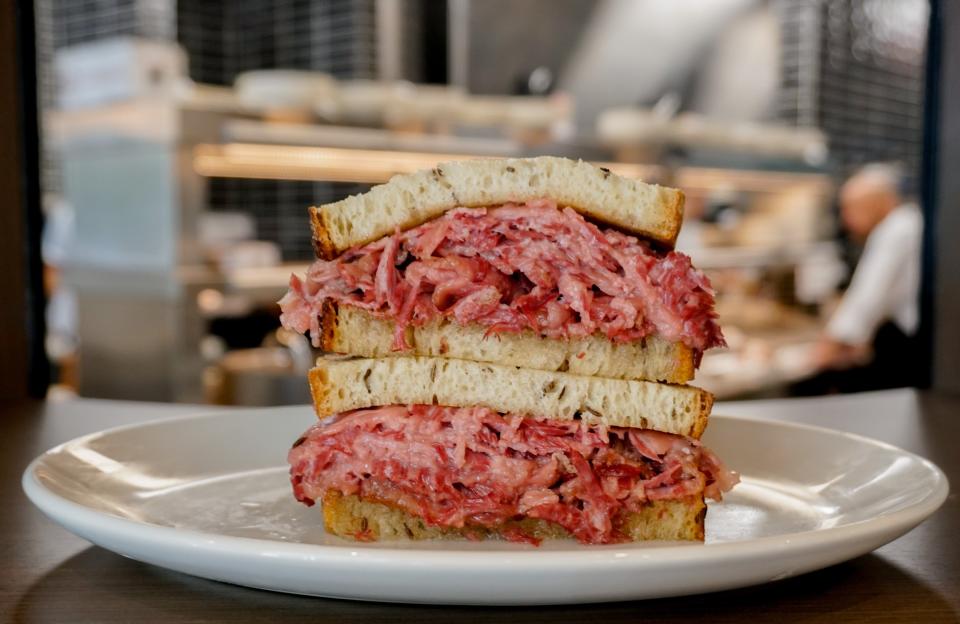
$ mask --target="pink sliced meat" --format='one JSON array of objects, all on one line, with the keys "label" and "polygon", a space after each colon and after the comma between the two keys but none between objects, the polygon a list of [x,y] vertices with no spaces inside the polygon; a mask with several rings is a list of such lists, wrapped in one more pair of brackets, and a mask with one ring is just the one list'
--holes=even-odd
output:
[{"label": "pink sliced meat", "polygon": [[489,333],[532,330],[552,339],[600,333],[616,341],[634,341],[655,334],[700,352],[725,343],[714,313],[714,296],[708,278],[692,267],[689,257],[673,251],[664,253],[635,237],[592,224],[575,211],[545,199],[524,203],[477,209],[458,208],[420,226],[350,250],[331,261],[317,260],[302,279],[291,277],[290,291],[280,302],[283,326],[301,333],[311,331],[315,346],[320,346],[316,321],[324,300],[359,307],[396,322],[395,349],[405,349],[405,327],[420,324],[445,316],[461,324],[476,323],[486,326]]},{"label": "pink sliced meat", "polygon": [[[616,519],[620,511],[637,509],[647,501],[676,499],[702,494],[719,500],[739,479],[695,439],[651,431],[588,425],[581,421],[537,420],[516,415],[502,415],[485,408],[457,408],[423,405],[393,406],[345,412],[312,427],[290,450],[291,479],[296,498],[309,505],[330,490],[372,498],[404,510],[438,527],[498,527],[508,520],[524,516],[557,522],[583,543],[606,543],[620,541]],[[524,542],[532,538],[513,529],[506,537]]]}]

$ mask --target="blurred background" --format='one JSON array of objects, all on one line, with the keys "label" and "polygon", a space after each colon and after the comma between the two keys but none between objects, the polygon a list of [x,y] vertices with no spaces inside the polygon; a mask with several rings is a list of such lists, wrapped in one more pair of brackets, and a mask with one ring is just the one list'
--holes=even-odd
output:
[{"label": "blurred background", "polygon": [[909,371],[917,352],[921,219],[917,206],[921,164],[929,3],[925,0],[326,0],[37,0],[34,5],[39,85],[44,286],[48,299],[45,349],[52,365],[53,393],[92,397],[255,405],[308,402],[304,373],[315,356],[304,339],[279,330],[277,305],[292,271],[303,271],[312,258],[306,207],[358,193],[395,175],[460,157],[558,155],[598,162],[623,175],[682,188],[687,195],[686,219],[678,246],[712,279],[729,348],[707,352],[696,382],[724,399],[823,393],[916,383],[908,373],[889,379],[869,368],[891,354]]}]

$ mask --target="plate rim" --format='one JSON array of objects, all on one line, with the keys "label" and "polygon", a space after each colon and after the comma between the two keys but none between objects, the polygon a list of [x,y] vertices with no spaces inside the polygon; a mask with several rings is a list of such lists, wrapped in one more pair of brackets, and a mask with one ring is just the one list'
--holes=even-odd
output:
[{"label": "plate rim", "polygon": [[[380,566],[402,569],[412,564],[429,566],[438,571],[463,569],[463,556],[469,557],[472,569],[478,572],[490,572],[509,564],[516,571],[541,569],[544,565],[576,558],[578,569],[605,568],[615,561],[620,570],[652,566],[685,565],[692,561],[707,564],[734,559],[742,560],[777,553],[784,556],[843,543],[857,537],[873,536],[912,528],[937,511],[949,494],[949,481],[941,469],[930,460],[892,444],[858,434],[816,425],[751,416],[715,414],[711,418],[763,423],[772,426],[810,431],[823,435],[838,436],[904,455],[919,462],[934,478],[933,488],[924,498],[896,511],[838,526],[713,544],[697,543],[642,547],[626,544],[606,545],[574,550],[517,549],[513,550],[466,550],[455,547],[439,549],[418,548],[414,546],[365,548],[362,544],[315,544],[226,535],[219,533],[159,525],[125,518],[94,509],[56,494],[41,483],[35,471],[48,456],[67,446],[130,430],[166,425],[179,421],[234,416],[237,412],[201,412],[126,424],[83,435],[54,446],[32,460],[23,472],[21,483],[27,498],[46,515],[62,526],[61,517],[70,517],[73,525],[91,526],[132,537],[138,541],[170,545],[188,545],[194,553],[239,553],[259,558],[267,549],[271,558],[289,562],[336,561],[341,565],[364,566],[374,563]],[[301,410],[310,406],[286,406],[279,408],[257,408],[242,410],[251,413]]]}]

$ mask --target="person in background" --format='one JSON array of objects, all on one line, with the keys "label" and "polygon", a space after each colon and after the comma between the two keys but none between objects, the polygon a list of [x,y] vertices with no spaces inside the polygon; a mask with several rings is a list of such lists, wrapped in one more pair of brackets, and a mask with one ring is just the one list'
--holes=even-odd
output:
[{"label": "person in background", "polygon": [[915,336],[919,320],[920,253],[923,222],[919,207],[901,197],[901,173],[895,165],[871,164],[860,169],[842,186],[840,194],[841,216],[844,227],[854,241],[865,246],[849,286],[814,349],[814,362],[827,386],[824,390],[851,391],[916,385]]}]

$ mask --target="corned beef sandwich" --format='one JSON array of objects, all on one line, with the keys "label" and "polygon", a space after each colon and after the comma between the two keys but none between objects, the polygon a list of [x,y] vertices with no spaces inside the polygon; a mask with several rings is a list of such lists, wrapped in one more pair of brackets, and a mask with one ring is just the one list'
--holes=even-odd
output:
[{"label": "corned beef sandwich", "polygon": [[295,275],[281,305],[283,326],[310,334],[315,346],[359,359],[321,358],[308,377],[320,421],[295,443],[289,457],[294,494],[303,503],[321,502],[327,531],[359,540],[497,536],[536,544],[543,538],[572,536],[585,544],[654,539],[703,540],[705,497],[717,499],[738,480],[700,441],[712,403],[711,394],[687,385],[704,350],[725,344],[716,320],[710,283],[685,256],[670,250],[681,225],[683,196],[677,191],[622,178],[586,163],[545,157],[446,163],[430,171],[397,177],[365,194],[310,210],[318,259],[303,279]]},{"label": "corned beef sandwich", "polygon": [[692,379],[701,352],[724,343],[713,309],[714,299],[709,283],[684,254],[669,251],[681,226],[683,195],[678,191],[623,178],[582,162],[545,157],[445,163],[430,171],[397,177],[370,192],[310,210],[318,258],[303,280],[295,276],[281,305],[285,327],[311,333],[315,346],[330,352],[376,357],[399,354],[458,358],[608,377],[684,383]]}]

